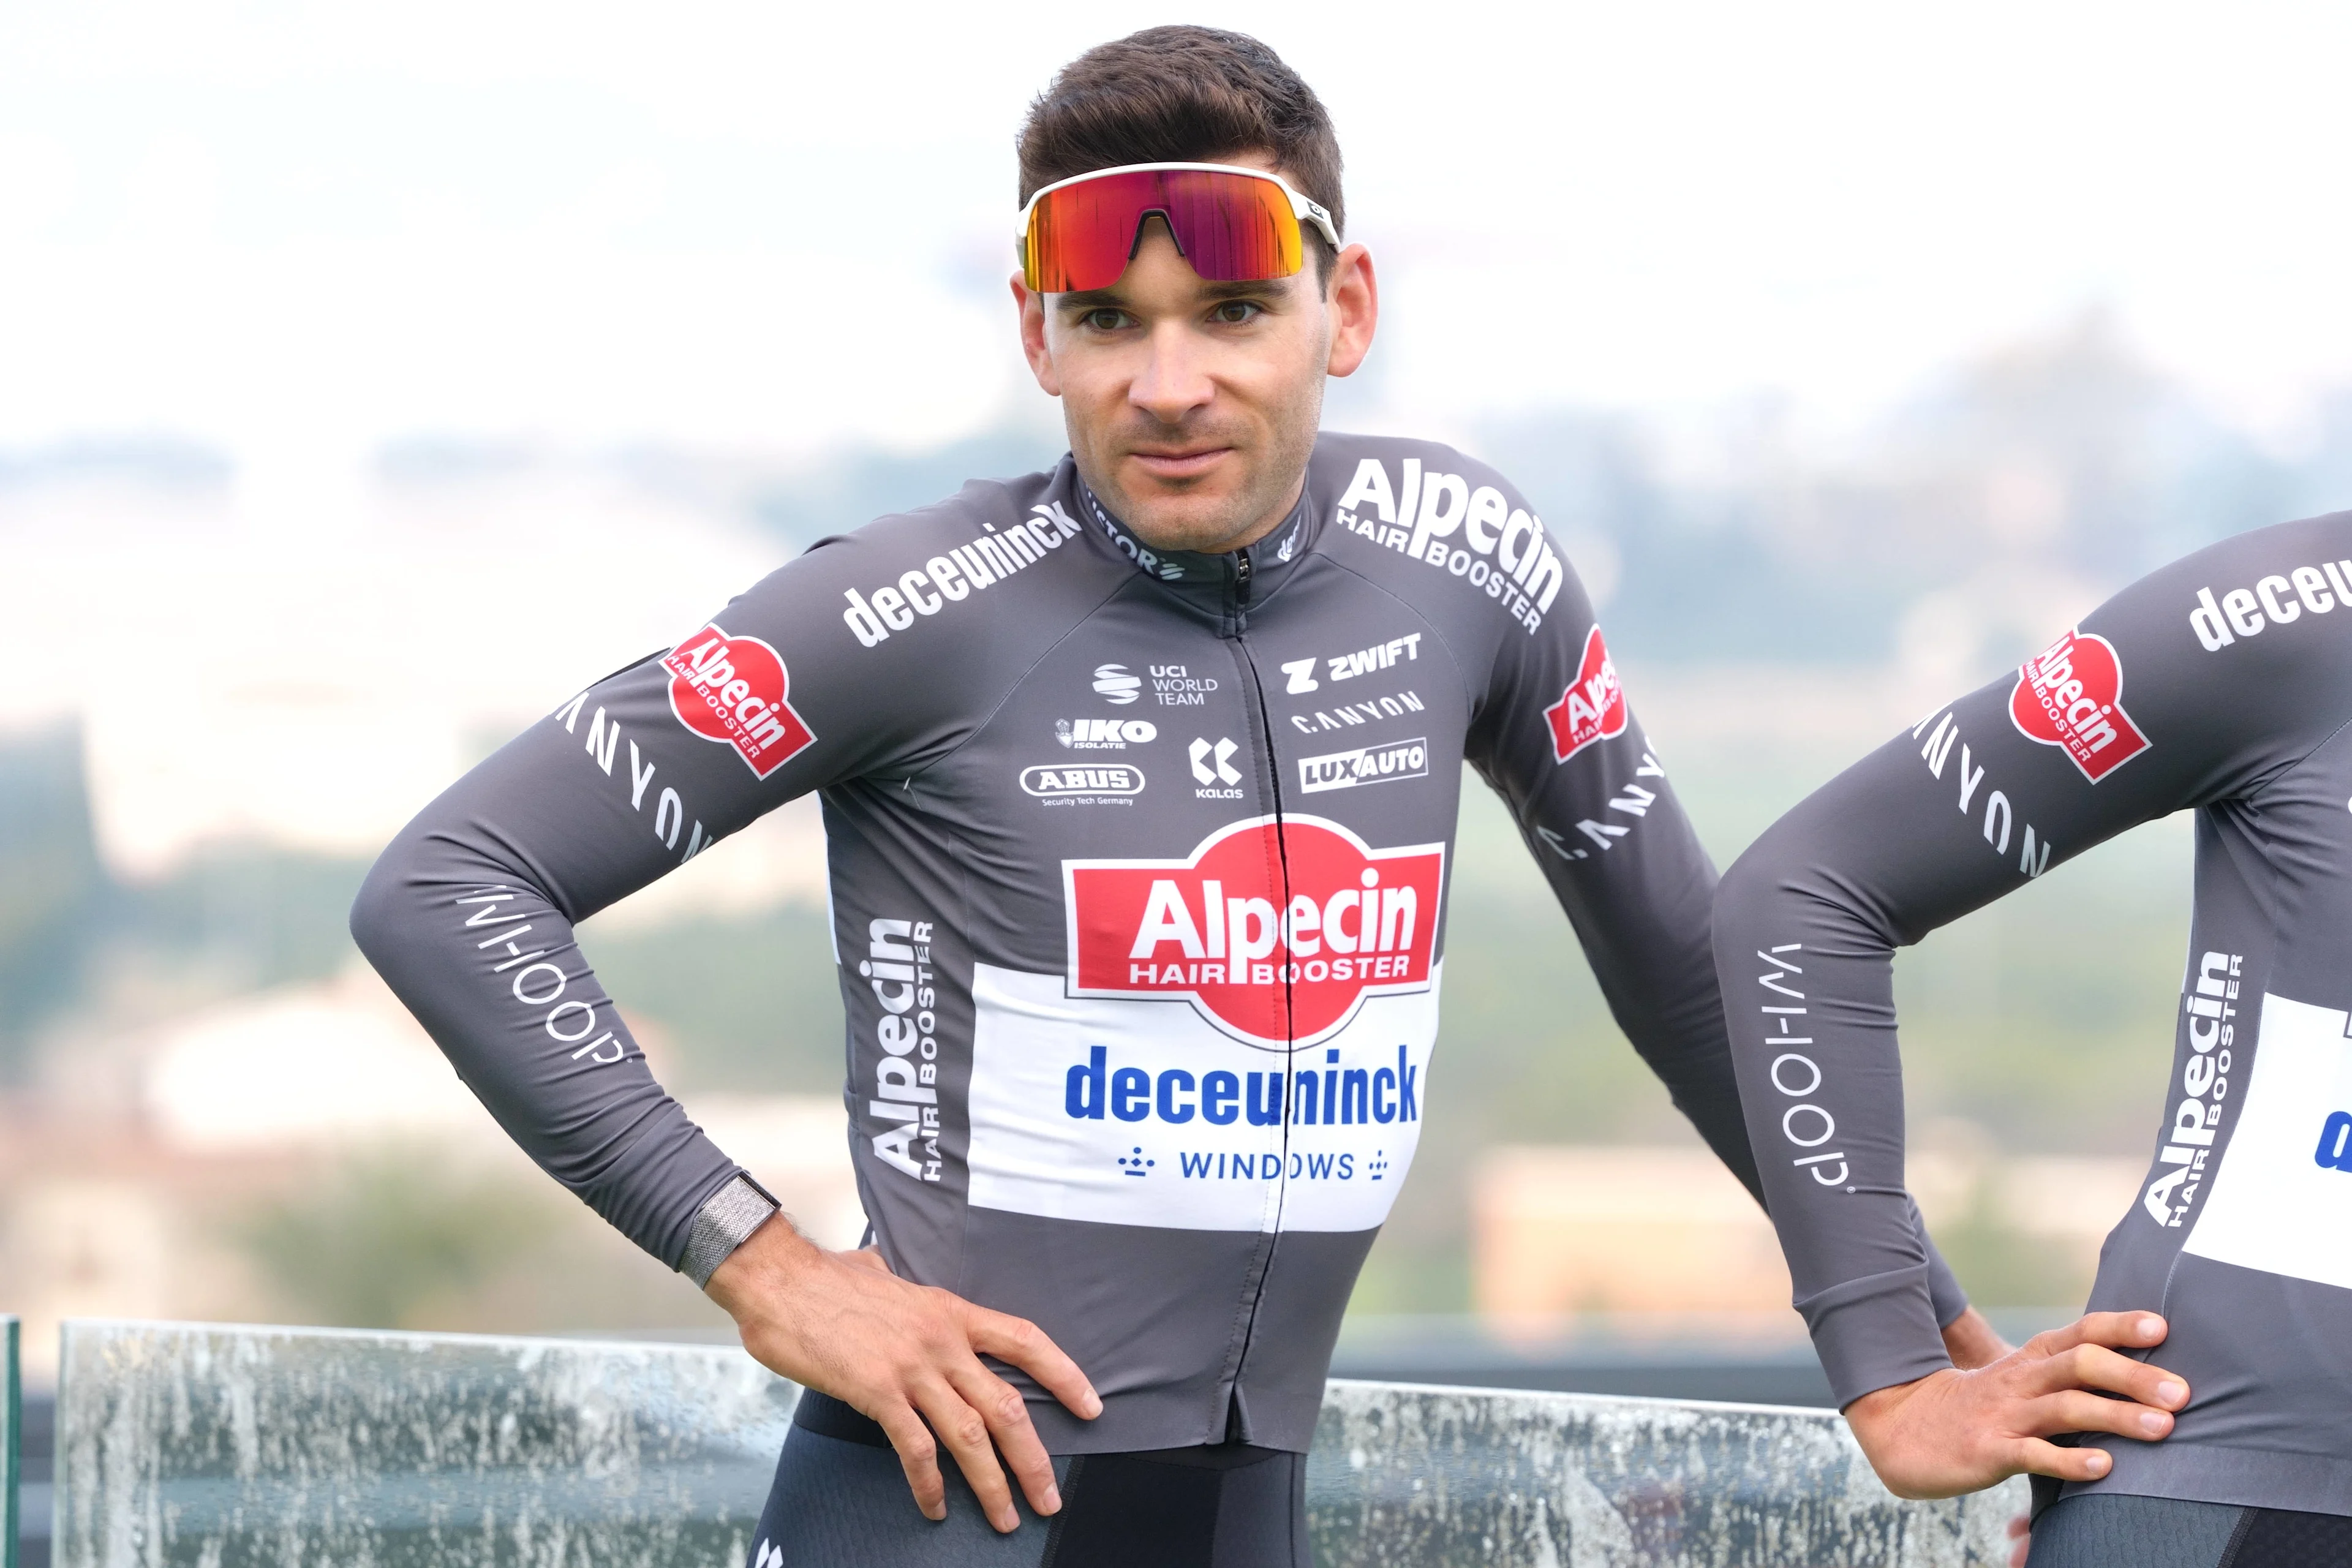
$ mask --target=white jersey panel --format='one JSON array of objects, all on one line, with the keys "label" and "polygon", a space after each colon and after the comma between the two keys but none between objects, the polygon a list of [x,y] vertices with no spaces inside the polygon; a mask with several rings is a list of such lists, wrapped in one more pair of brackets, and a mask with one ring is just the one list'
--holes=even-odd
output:
[{"label": "white jersey panel", "polygon": [[2352,1289],[2352,1172],[2322,1161],[2329,1149],[2330,1119],[2352,1105],[2352,1045],[2346,1013],[2266,994],[2252,1070],[2225,1158],[2182,1251],[2225,1263]]},{"label": "white jersey panel", "polygon": [[1213,1026],[1186,1002],[1066,996],[1064,976],[1029,973],[981,963],[973,969],[974,1036],[971,1087],[970,1201],[973,1206],[1047,1217],[1190,1230],[1357,1232],[1381,1225],[1414,1153],[1438,1018],[1439,973],[1421,993],[1368,996],[1339,1033],[1290,1054],[1251,1046]]}]

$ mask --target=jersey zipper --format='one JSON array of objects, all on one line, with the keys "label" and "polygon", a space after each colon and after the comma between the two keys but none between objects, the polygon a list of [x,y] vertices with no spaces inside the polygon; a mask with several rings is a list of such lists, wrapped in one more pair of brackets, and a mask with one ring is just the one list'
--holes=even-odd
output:
[{"label": "jersey zipper", "polygon": [[[1233,636],[1238,662],[1248,678],[1246,703],[1254,727],[1253,748],[1277,828],[1277,852],[1282,858],[1282,889],[1286,896],[1290,889],[1286,847],[1280,826],[1286,813],[1271,714],[1254,656],[1245,637],[1247,602],[1254,572],[1246,552],[1235,553],[1231,586],[1234,602]],[[1256,1320],[1282,1233],[1281,1217],[1286,1205],[1288,1182],[1286,1173],[1277,1190],[1276,1220],[1273,1230],[1263,1237],[1260,1255],[1246,1290],[1247,1315],[1234,1363],[1234,1382],[1228,1393],[1223,1434],[1226,1438],[1246,1437],[1244,1406],[1238,1403],[1239,1385],[1255,1344]],[[1296,1048],[1284,1058],[1282,1148],[1286,1173],[1292,1130],[1290,1080]]]}]

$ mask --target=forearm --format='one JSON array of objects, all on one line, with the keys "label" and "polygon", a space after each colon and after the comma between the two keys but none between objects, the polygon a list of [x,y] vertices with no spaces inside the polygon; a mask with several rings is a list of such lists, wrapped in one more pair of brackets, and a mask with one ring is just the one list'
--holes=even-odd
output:
[{"label": "forearm", "polygon": [[1904,1104],[1891,994],[1891,946],[1831,879],[1816,876],[1802,848],[1805,826],[1791,815],[1727,874],[1717,905],[1715,943],[1733,1057],[1769,1207],[1789,1262],[1796,1296],[1841,1405],[1870,1389],[1916,1380],[1949,1364],[1940,1331],[1966,1305],[1929,1244],[1904,1183]]},{"label": "forearm", "polygon": [[[700,1212],[739,1173],[654,1079],[636,1044],[579,950],[571,926],[536,868],[459,799],[445,796],[389,847],[366,881],[352,910],[352,931],[362,951],[448,1057],[453,1067],[509,1136],[544,1170],[649,1253],[676,1268],[688,1261]],[[706,1257],[719,1237],[705,1236],[701,1251]]]}]

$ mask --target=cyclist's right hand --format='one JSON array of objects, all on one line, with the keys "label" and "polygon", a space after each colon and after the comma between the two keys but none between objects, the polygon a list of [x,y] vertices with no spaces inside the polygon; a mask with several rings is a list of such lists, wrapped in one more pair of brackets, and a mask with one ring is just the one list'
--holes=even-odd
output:
[{"label": "cyclist's right hand", "polygon": [[1035,1512],[1050,1516],[1062,1506],[1050,1459],[1033,1426],[1022,1394],[980,1362],[982,1352],[1018,1366],[1083,1419],[1099,1415],[1103,1404],[1083,1372],[1033,1323],[974,1305],[944,1289],[913,1285],[893,1276],[877,1252],[827,1252],[799,1233],[781,1213],[755,1232],[710,1276],[707,1292],[735,1319],[747,1352],[777,1373],[845,1402],[882,1426],[898,1453],[918,1505],[929,1519],[944,1519],[947,1500],[937,1450],[943,1444],[961,1468],[994,1529],[1010,1532],[1019,1525],[999,1453]]},{"label": "cyclist's right hand", "polygon": [[2160,1344],[2168,1328],[2158,1315],[2142,1312],[2094,1312],[2065,1327],[2035,1335],[2023,1346],[1973,1370],[1944,1369],[1915,1382],[1881,1388],[1851,1402],[1843,1412],[1856,1439],[1884,1483],[1899,1498],[1933,1500],[1985,1488],[2021,1472],[2079,1481],[2098,1480],[2112,1466],[2111,1455],[2096,1446],[2059,1447],[2047,1439],[2068,1433],[2112,1434],[2148,1443],[2168,1436],[2190,1393],[2184,1379],[2119,1352]]}]

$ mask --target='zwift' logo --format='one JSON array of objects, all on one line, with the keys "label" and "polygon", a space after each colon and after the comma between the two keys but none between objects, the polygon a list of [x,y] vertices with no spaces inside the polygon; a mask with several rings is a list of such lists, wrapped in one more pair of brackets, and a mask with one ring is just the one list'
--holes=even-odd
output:
[{"label": "'zwift' logo", "polygon": [[731,637],[713,623],[665,656],[661,665],[670,675],[669,698],[676,718],[691,731],[709,741],[730,744],[757,777],[764,779],[816,739],[787,700],[789,679],[785,665],[772,646],[754,637]]},{"label": "'zwift' logo", "polygon": [[1297,815],[1248,819],[1218,830],[1184,859],[1065,860],[1070,995],[1187,1000],[1213,1025],[1249,1043],[1279,1047],[1321,1040],[1345,1026],[1367,994],[1428,990],[1444,872],[1442,844],[1375,850],[1337,822]]},{"label": "'zwift' logo", "polygon": [[1600,740],[1622,736],[1627,725],[1628,712],[1621,681],[1609,655],[1598,625],[1588,635],[1580,669],[1559,700],[1543,713],[1551,729],[1556,763],[1561,763]]},{"label": "'zwift' logo", "polygon": [[2010,701],[2011,717],[2019,731],[2037,742],[2062,747],[2092,784],[2149,748],[2152,742],[2135,724],[2121,703],[2122,673],[2116,650],[2105,638],[2072,629],[2021,666]]}]

